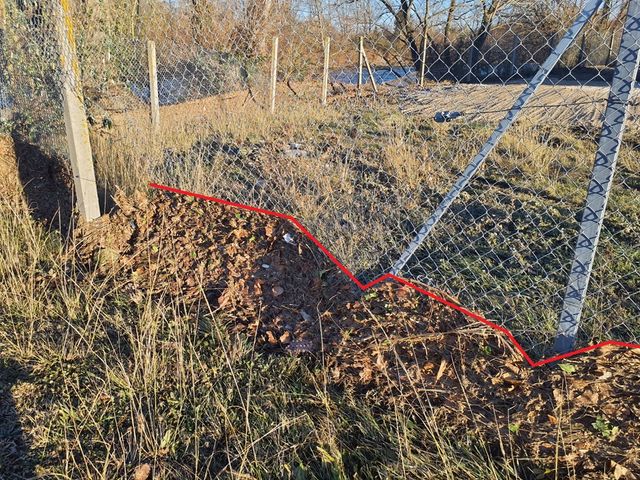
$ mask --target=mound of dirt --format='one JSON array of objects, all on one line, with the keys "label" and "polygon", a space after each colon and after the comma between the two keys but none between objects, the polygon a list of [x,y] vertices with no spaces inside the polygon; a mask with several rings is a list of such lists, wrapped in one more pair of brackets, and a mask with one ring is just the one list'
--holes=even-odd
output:
[{"label": "mound of dirt", "polygon": [[228,319],[229,329],[255,340],[263,351],[309,355],[325,365],[328,379],[335,387],[368,397],[373,402],[387,408],[403,401],[433,418],[443,429],[477,434],[494,446],[497,457],[512,458],[524,478],[632,478],[640,477],[640,356],[636,350],[604,349],[560,365],[531,369],[501,333],[471,321],[461,314],[408,287],[386,282],[363,293],[309,240],[287,221],[215,203],[160,192],[150,197],[140,194],[131,199],[118,197],[119,211],[81,228],[76,256],[119,284],[136,302],[149,294],[169,300],[178,296],[192,308],[194,314],[207,303],[219,316]]},{"label": "mound of dirt", "polygon": [[144,292],[174,296],[196,303],[206,298],[212,307],[237,320],[235,331],[258,330],[265,344],[313,351],[318,350],[320,338],[316,335],[318,314],[333,310],[355,294],[353,285],[341,274],[288,223],[255,215],[211,202],[160,194],[151,201],[139,194],[134,202],[118,197],[119,210],[114,216],[104,216],[93,224],[85,226],[79,237],[83,239],[78,251],[81,259],[92,261],[105,273],[116,270],[127,274],[124,286],[134,298]]}]

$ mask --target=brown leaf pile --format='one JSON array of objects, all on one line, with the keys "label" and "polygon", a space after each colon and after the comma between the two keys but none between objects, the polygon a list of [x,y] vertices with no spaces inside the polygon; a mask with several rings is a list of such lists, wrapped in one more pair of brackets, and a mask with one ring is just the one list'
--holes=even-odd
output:
[{"label": "brown leaf pile", "polygon": [[545,367],[531,370],[504,336],[407,287],[388,282],[359,295],[350,281],[309,241],[288,222],[215,203],[166,194],[155,194],[151,199],[140,194],[132,201],[120,196],[118,212],[84,228],[77,254],[84,262],[95,263],[105,275],[113,275],[134,298],[142,292],[162,296],[178,296],[198,306],[205,300],[232,322],[230,329],[257,338],[260,347],[268,351],[317,354],[322,351],[330,382],[383,406],[397,405],[398,401],[430,416],[442,429],[484,437],[495,449],[495,455],[523,458],[532,478],[640,478],[640,355],[635,350],[603,349],[570,361],[571,368]]}]

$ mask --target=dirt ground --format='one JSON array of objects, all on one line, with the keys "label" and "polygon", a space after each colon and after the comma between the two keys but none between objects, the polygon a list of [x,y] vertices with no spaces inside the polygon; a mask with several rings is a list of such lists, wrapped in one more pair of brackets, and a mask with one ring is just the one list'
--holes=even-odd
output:
[{"label": "dirt ground", "polygon": [[[437,84],[424,89],[411,88],[407,89],[400,89],[393,93],[402,112],[408,114],[418,114],[433,117],[438,111],[458,111],[464,113],[467,121],[477,121],[496,122],[502,119],[524,88],[523,84],[497,85],[459,84],[455,85]],[[527,105],[522,116],[523,120],[532,124],[570,125],[584,127],[598,125],[605,110],[609,88],[601,86],[542,85]],[[640,94],[636,91],[632,98],[629,114],[631,122],[640,115]]]},{"label": "dirt ground", "polygon": [[22,192],[24,200],[31,210],[34,217],[47,225],[63,232],[68,232],[72,212],[73,190],[72,175],[69,168],[57,160],[44,154],[36,147],[18,139],[14,139],[7,135],[0,135],[0,195],[7,198],[14,197]]},{"label": "dirt ground", "polygon": [[278,355],[305,355],[325,369],[329,382],[337,388],[361,395],[383,408],[391,408],[398,401],[429,409],[445,431],[471,431],[490,442],[496,456],[513,456],[530,465],[527,478],[600,478],[640,479],[640,351],[608,348],[558,364],[531,370],[503,335],[475,322],[413,290],[395,283],[385,283],[360,294],[335,265],[289,222],[211,202],[164,193],[118,198],[119,210],[82,229],[73,257],[124,287],[135,303],[149,293],[164,301],[184,299],[194,315],[206,304],[239,335],[244,335],[260,349]]},{"label": "dirt ground", "polygon": [[[396,104],[403,114],[420,115],[432,118],[439,111],[457,111],[463,113],[466,121],[480,121],[494,123],[502,119],[524,88],[522,83],[502,84],[467,84],[427,83],[424,88],[402,83],[379,85],[379,95]],[[557,84],[541,86],[525,108],[521,120],[533,124],[550,124],[579,127],[590,127],[599,125],[605,109],[609,90],[608,86],[577,86],[557,81]],[[221,108],[241,108],[249,99],[247,91],[237,91],[161,107],[161,117],[182,121],[195,120]],[[148,107],[142,106],[120,113],[123,109],[114,109],[109,105],[108,110],[117,124],[125,124],[132,119],[139,121],[149,116]],[[336,100],[344,101],[346,97],[356,94],[354,86],[335,83],[330,90],[329,102]],[[316,98],[319,87],[315,84],[293,82],[293,88],[305,98]],[[637,90],[632,97],[629,112],[629,121],[634,121],[640,117],[640,94]],[[292,91],[284,86],[279,86],[279,99],[292,96]],[[367,86],[364,93],[371,94]]]}]

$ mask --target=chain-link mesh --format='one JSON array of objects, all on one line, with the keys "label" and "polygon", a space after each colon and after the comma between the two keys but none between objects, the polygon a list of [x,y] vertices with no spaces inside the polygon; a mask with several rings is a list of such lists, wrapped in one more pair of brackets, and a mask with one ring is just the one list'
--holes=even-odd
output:
[{"label": "chain-link mesh", "polygon": [[[584,2],[572,0],[357,0],[338,2],[282,0],[108,0],[75,2],[73,20],[98,176],[108,187],[140,188],[148,180],[294,215],[364,283],[388,271],[445,196],[582,11]],[[462,305],[508,327],[530,350],[544,353],[557,329],[628,2],[607,0],[599,7],[484,163],[400,273],[455,296]],[[580,344],[611,338],[637,342],[640,338],[640,185],[638,93],[634,95],[580,332]],[[3,36],[3,108],[10,108],[37,142],[49,142],[61,133],[59,62],[49,3],[37,0],[6,0]],[[160,127],[150,129],[150,90],[147,49],[149,39],[156,46]],[[325,38],[330,38],[327,106],[321,105]],[[275,112],[270,112],[274,36],[278,38]]]}]

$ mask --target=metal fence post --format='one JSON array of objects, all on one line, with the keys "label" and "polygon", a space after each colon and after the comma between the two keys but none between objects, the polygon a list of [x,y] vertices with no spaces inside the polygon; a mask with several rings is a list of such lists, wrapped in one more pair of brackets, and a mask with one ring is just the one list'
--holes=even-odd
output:
[{"label": "metal fence post", "polygon": [[96,182],[86,114],[83,99],[82,88],[73,28],[70,0],[54,0],[56,33],[60,51],[60,60],[65,127],[74,180],[78,209],[82,217],[88,221],[92,220],[100,216]]},{"label": "metal fence post", "polygon": [[630,98],[638,71],[640,56],[640,0],[630,0],[616,66],[610,92],[586,201],[565,297],[554,348],[559,353],[565,353],[574,347],[594,261],[619,152]]},{"label": "metal fence post", "polygon": [[391,274],[398,274],[431,232],[433,228],[447,211],[484,163],[493,149],[502,137],[519,116],[523,108],[539,87],[546,79],[567,48],[571,45],[601,4],[602,0],[590,0],[585,6],[574,23],[568,30],[549,56],[541,66],[529,84],[520,95],[506,115],[500,122],[480,151],[469,164],[451,189],[445,196],[432,215],[421,227],[418,233],[413,239],[390,270]]}]

